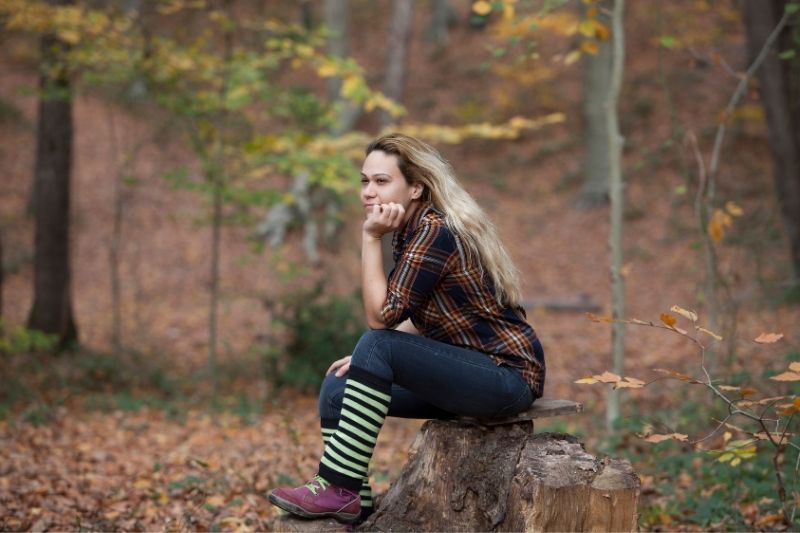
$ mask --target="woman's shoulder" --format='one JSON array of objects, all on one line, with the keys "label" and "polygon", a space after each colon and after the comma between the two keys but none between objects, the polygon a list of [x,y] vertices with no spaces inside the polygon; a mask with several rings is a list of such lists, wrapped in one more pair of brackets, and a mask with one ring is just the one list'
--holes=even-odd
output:
[{"label": "woman's shoulder", "polygon": [[447,224],[445,216],[443,213],[431,205],[426,205],[420,215],[419,220],[414,232],[418,238],[423,239],[435,247],[444,250],[452,252],[459,248],[458,239]]}]

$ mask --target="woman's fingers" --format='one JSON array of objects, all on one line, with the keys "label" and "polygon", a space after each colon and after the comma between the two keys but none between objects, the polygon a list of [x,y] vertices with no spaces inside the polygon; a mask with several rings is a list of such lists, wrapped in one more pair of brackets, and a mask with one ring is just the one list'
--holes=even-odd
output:
[{"label": "woman's fingers", "polygon": [[351,356],[349,355],[344,357],[333,362],[326,371],[325,376],[329,375],[332,371],[337,371],[337,376],[341,377],[347,370],[342,373],[340,375],[339,371],[342,367],[346,366],[347,369],[349,369],[349,367]]},{"label": "woman's fingers", "polygon": [[350,365],[350,361],[348,357],[348,361],[340,367],[338,369],[336,372],[336,376],[339,377],[343,377],[349,370]]}]

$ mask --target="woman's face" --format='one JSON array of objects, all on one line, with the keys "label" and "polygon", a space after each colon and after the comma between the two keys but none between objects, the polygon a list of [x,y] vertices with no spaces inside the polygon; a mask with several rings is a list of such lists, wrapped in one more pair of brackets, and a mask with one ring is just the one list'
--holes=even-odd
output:
[{"label": "woman's face", "polygon": [[409,208],[412,202],[420,197],[423,187],[420,183],[409,185],[398,167],[396,156],[379,150],[374,150],[364,160],[361,173],[361,198],[365,211],[369,212],[375,204],[397,203],[404,207],[407,219],[411,212]]}]

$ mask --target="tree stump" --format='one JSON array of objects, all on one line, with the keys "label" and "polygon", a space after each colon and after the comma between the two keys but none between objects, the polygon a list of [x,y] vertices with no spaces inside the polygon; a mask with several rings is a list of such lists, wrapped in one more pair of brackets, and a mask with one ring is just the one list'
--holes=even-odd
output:
[{"label": "tree stump", "polygon": [[[586,452],[580,442],[571,435],[551,433],[533,434],[533,418],[579,412],[580,404],[556,400],[538,400],[536,409],[513,418],[482,423],[473,419],[461,419],[453,421],[428,421],[421,428],[409,452],[409,459],[399,477],[380,500],[375,514],[358,529],[368,531],[635,531],[637,527],[637,506],[640,482],[628,461],[613,459],[598,459]],[[343,528],[332,521],[306,521],[284,518],[276,526],[279,531],[335,531]]]}]

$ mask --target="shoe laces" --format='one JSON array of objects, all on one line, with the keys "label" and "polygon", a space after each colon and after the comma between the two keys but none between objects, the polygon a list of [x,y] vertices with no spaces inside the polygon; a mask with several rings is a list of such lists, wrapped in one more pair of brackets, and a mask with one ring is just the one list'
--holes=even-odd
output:
[{"label": "shoe laces", "polygon": [[312,494],[316,496],[318,490],[325,490],[330,484],[329,482],[319,475],[316,475],[314,479],[305,485],[312,493]]}]

